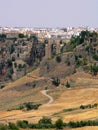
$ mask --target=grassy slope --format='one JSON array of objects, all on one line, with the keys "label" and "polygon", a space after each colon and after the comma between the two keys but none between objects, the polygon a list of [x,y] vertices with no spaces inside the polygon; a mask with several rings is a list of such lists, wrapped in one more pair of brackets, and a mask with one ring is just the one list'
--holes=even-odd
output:
[{"label": "grassy slope", "polygon": [[[22,119],[28,120],[31,122],[36,122],[43,116],[47,116],[51,117],[54,121],[59,118],[61,118],[66,122],[70,121],[71,120],[77,121],[81,120],[96,119],[98,118],[98,109],[97,109],[77,110],[72,112],[60,113],[63,109],[69,108],[73,108],[78,107],[82,104],[91,104],[98,103],[98,89],[97,87],[98,81],[97,79],[98,77],[94,78],[93,79],[90,75],[83,73],[78,73],[73,76],[66,77],[68,78],[66,79],[62,79],[62,82],[64,82],[68,80],[72,81],[72,85],[76,88],[68,89],[67,89],[64,87],[55,88],[55,89],[49,92],[48,91],[49,95],[53,96],[55,100],[52,104],[45,106],[40,107],[39,110],[33,111],[23,112],[25,111],[7,111],[9,112],[1,111],[0,114],[0,122],[12,121],[16,122],[14,121]],[[4,89],[7,90],[10,88],[12,88],[17,85],[18,86],[22,85],[22,83],[30,82],[31,81],[36,80],[34,79],[26,76],[22,78],[14,82],[15,83],[8,84],[7,88]],[[35,95],[29,97],[28,95],[24,100],[30,100],[32,97],[33,99],[32,101],[42,100],[42,102],[47,102],[48,99],[45,97],[40,93],[40,89],[36,89],[32,91],[35,93],[37,93],[37,96]],[[7,101],[7,98],[4,99],[1,95],[1,91],[0,94],[0,98],[2,98],[2,101],[2,102],[6,101]],[[24,93],[25,97],[27,93],[29,94],[31,93],[30,89]],[[33,76],[38,76],[37,73],[38,73],[36,70],[34,73],[33,71]],[[5,105],[2,107],[6,107],[7,105],[7,103],[5,102]],[[20,100],[16,100],[16,104],[17,104]],[[57,115],[53,116],[54,113],[58,113]],[[14,92],[14,94],[11,93],[14,98],[15,94]],[[12,104],[15,105],[15,104],[14,100]],[[84,127],[87,128],[90,130],[91,129],[88,127]],[[39,78],[39,77],[35,79],[38,80]],[[85,130],[83,129],[79,128],[81,129],[79,130]],[[91,127],[92,130],[93,130],[93,127]],[[19,97],[21,96],[19,95],[18,95]],[[81,76],[82,74],[82,78]],[[17,99],[17,97],[15,98]],[[8,92],[9,94],[9,91]]]}]

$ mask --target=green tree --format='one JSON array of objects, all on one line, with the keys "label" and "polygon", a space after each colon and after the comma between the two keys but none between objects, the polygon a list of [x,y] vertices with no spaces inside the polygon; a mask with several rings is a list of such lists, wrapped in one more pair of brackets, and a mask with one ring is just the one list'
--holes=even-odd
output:
[{"label": "green tree", "polygon": [[18,69],[21,70],[22,66],[22,64],[18,64]]},{"label": "green tree", "polygon": [[18,63],[14,62],[14,67],[17,68],[17,64]]},{"label": "green tree", "polygon": [[69,88],[70,88],[70,84],[67,80],[66,87]]},{"label": "green tree", "polygon": [[9,126],[8,126],[10,130],[19,130],[19,128],[13,123],[9,123]]},{"label": "green tree", "polygon": [[63,129],[63,123],[62,119],[58,119],[55,123],[55,127],[58,129]]},{"label": "green tree", "polygon": [[7,67],[12,67],[12,61],[13,60],[9,59],[7,61]]},{"label": "green tree", "polygon": [[61,56],[57,56],[56,59],[57,63],[60,63],[61,61]]},{"label": "green tree", "polygon": [[17,121],[17,126],[21,128],[27,128],[28,126],[28,121],[24,120],[22,121]]},{"label": "green tree", "polygon": [[97,67],[96,63],[95,63],[90,66],[90,70],[92,74],[92,75],[96,76],[98,71],[98,65]]},{"label": "green tree", "polygon": [[43,118],[39,120],[39,123],[52,124],[52,120],[51,119],[47,117],[43,117]]},{"label": "green tree", "polygon": [[8,127],[6,125],[0,124],[0,130],[8,130]]},{"label": "green tree", "polygon": [[12,61],[15,61],[15,57],[13,55],[12,57]]},{"label": "green tree", "polygon": [[60,80],[57,76],[57,78],[53,78],[53,82],[52,80],[53,85],[58,86],[59,86],[60,82]]},{"label": "green tree", "polygon": [[52,128],[53,124],[52,126],[52,120],[51,119],[47,117],[43,117],[43,118],[39,120],[38,125],[39,123],[40,128]]},{"label": "green tree", "polygon": [[15,50],[15,48],[13,44],[9,47],[11,48],[9,50],[11,55]]},{"label": "green tree", "polygon": [[21,33],[17,36],[20,38],[24,38],[24,34],[21,34]]}]

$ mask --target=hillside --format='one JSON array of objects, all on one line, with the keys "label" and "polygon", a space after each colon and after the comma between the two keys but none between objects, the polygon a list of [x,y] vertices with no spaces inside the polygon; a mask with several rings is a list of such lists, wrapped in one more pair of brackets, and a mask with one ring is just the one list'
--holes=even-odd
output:
[{"label": "hillside", "polygon": [[[87,31],[81,32],[80,36],[71,38],[70,42],[66,43],[65,44],[65,40],[60,41],[60,47],[57,41],[49,40],[47,43],[45,39],[39,42],[35,37],[31,38],[33,44],[27,44],[31,46],[27,52],[29,56],[23,55],[28,59],[26,62],[22,56],[18,58],[15,57],[15,61],[7,62],[10,57],[13,53],[8,55],[8,57],[3,63],[2,59],[1,62],[3,65],[1,75],[1,80],[0,85],[1,83],[0,96],[0,123],[16,122],[19,120],[26,120],[32,123],[36,123],[43,117],[47,117],[51,118],[53,122],[60,118],[67,123],[71,121],[79,121],[98,120],[98,80],[98,74],[97,76],[98,70],[98,36],[95,32],[91,33]],[[9,78],[5,80],[7,72],[13,68],[14,71]],[[96,127],[84,127],[88,130],[98,128]],[[18,69],[15,69],[15,62],[22,65],[18,65]],[[47,48],[49,49],[51,44],[52,48],[50,49],[52,50],[47,52]],[[82,130],[81,128],[75,129],[78,130]],[[5,73],[2,72],[6,69]],[[43,53],[44,50],[47,53]],[[9,63],[6,67],[6,63]],[[22,73],[27,72],[24,74]],[[24,52],[25,54],[25,49]],[[51,53],[51,58],[50,56]]]}]

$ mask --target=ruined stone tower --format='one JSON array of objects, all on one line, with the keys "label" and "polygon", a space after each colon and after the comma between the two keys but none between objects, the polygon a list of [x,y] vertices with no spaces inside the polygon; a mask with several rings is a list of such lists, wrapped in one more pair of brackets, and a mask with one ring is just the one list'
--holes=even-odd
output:
[{"label": "ruined stone tower", "polygon": [[[62,46],[60,44],[60,40],[57,40],[49,39],[48,42],[45,47],[45,58],[51,58],[53,55],[58,54],[61,52],[61,48]],[[55,50],[52,50],[53,49]],[[52,52],[53,51],[55,52]]]}]

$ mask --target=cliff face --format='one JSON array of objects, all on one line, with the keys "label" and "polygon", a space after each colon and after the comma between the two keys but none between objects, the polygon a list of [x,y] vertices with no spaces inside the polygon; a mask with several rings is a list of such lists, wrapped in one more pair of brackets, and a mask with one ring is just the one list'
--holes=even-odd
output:
[{"label": "cliff face", "polygon": [[53,77],[51,76],[58,77],[63,77],[73,73],[79,70],[83,71],[87,70],[88,72],[91,70],[88,70],[89,66],[93,63],[94,63],[98,64],[98,36],[95,32],[91,33],[87,31],[83,31],[80,35],[76,37],[72,37],[69,42],[64,42],[67,40],[55,39],[56,40],[50,39],[47,40],[43,39],[42,41],[36,37],[34,37],[31,40],[27,38],[28,39],[5,39],[5,41],[0,41],[0,48],[1,46],[0,53],[0,75],[2,79],[7,80],[11,80],[19,78],[27,74],[28,72],[33,70],[39,67],[40,69],[40,76],[48,76]]},{"label": "cliff face", "polygon": [[30,53],[29,62],[27,63],[31,66],[32,64],[33,66],[35,62],[39,62],[43,59],[41,58],[45,56],[45,49],[44,44],[39,43],[38,39],[35,37],[33,41],[32,46]]},{"label": "cliff face", "polygon": [[[98,34],[94,33],[96,32],[91,33],[87,31],[85,32],[81,32],[80,36],[76,37],[72,37],[72,38],[69,43],[63,45],[63,51],[62,51],[59,53],[51,56],[49,59],[47,57],[46,59],[44,58],[40,65],[40,75],[43,76],[58,77],[65,77],[69,75],[78,71],[84,71],[92,73],[92,72],[93,71],[98,71],[97,69],[98,61]],[[92,70],[91,70],[91,66],[94,64],[93,68],[96,68]],[[98,72],[93,72],[93,73],[97,73]],[[64,49],[65,47],[65,51]],[[52,52],[51,53],[52,55]]]}]

